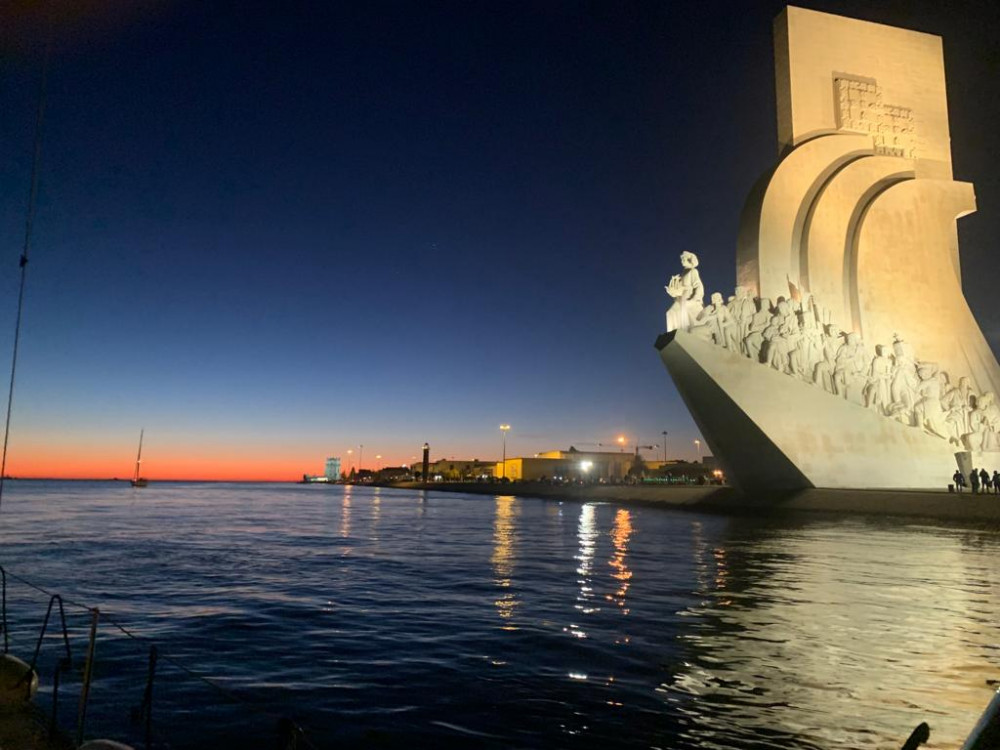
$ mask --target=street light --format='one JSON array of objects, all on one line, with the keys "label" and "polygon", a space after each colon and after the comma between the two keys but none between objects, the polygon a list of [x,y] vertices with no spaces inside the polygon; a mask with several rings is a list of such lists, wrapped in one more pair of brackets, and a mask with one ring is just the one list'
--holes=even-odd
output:
[{"label": "street light", "polygon": [[667,449],[666,442],[668,434],[667,430],[662,431],[663,439],[664,463],[665,465],[667,461]]},{"label": "street light", "polygon": [[501,424],[499,428],[502,434],[502,479],[506,479],[506,437],[507,433],[510,429],[510,424]]},{"label": "street light", "polygon": [[625,440],[626,440],[624,436],[618,436],[617,441],[617,442],[620,446],[620,451],[624,453]]},{"label": "street light", "polygon": [[352,448],[347,450],[348,458],[348,476],[350,476],[353,464],[352,463],[352,456],[353,452]]},{"label": "street light", "polygon": [[379,470],[380,472],[381,466],[381,460],[382,456],[380,455],[376,455],[377,466],[377,470]]},{"label": "street light", "polygon": [[359,444],[359,456],[358,473],[360,474],[363,468],[363,444]]},{"label": "street light", "polygon": [[698,461],[700,464],[701,460],[701,441],[695,438],[694,443],[695,443],[698,457]]}]

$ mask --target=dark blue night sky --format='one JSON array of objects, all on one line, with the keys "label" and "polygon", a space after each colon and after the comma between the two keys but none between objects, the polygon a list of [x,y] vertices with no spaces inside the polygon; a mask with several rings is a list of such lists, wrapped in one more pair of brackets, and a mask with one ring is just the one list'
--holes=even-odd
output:
[{"label": "dark blue night sky", "polygon": [[[87,459],[70,473],[127,474],[139,426],[147,428],[149,472],[154,475],[292,478],[363,442],[371,464],[408,462],[426,439],[437,456],[497,458],[500,422],[511,423],[508,455],[601,442],[659,443],[666,429],[670,456],[692,457],[697,432],[652,347],[669,301],[662,289],[685,248],[700,254],[707,291],[732,291],[738,218],[748,189],[776,157],[771,23],[782,3],[553,2],[353,3],[56,2],[40,200],[32,251],[13,426],[11,471],[29,474]],[[890,2],[807,3],[808,7],[943,35],[956,177],[975,184],[980,212],[960,222],[967,295],[995,351],[1000,343],[996,248],[1000,215],[1000,15],[992,3]],[[10,351],[31,153],[35,99],[44,42],[38,10],[2,10],[0,234],[0,352]]]}]

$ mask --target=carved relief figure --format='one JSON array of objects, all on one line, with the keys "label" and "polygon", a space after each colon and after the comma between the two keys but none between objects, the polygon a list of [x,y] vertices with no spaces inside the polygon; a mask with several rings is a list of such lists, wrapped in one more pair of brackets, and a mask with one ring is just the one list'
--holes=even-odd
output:
[{"label": "carved relief figure", "polygon": [[791,366],[795,375],[808,382],[814,382],[815,367],[823,360],[823,336],[813,310],[811,306],[807,306],[802,314],[800,330],[801,334],[798,345],[791,354]]},{"label": "carved relief figure", "polygon": [[959,442],[963,437],[971,432],[970,417],[973,410],[972,401],[973,392],[968,377],[961,377],[957,386],[947,391],[943,399],[943,407],[946,411],[946,422],[949,428],[950,436],[955,442]]},{"label": "carved relief figure", "polygon": [[914,413],[917,425],[930,433],[944,438],[948,438],[948,429],[945,420],[945,415],[941,402],[942,381],[938,373],[937,365],[933,363],[920,363],[918,367],[919,382],[917,387],[918,399],[914,407]]},{"label": "carved relief figure", "polygon": [[886,354],[885,346],[880,345],[876,347],[877,354],[870,365],[868,375],[868,382],[865,388],[865,402],[867,406],[881,414],[887,413],[891,403],[890,382],[892,375],[892,362]]},{"label": "carved relief figure", "polygon": [[866,367],[863,344],[860,335],[855,332],[849,332],[844,344],[838,349],[834,365],[833,379],[837,395],[858,404],[863,404],[863,391],[865,383],[865,373]]},{"label": "carved relief figure", "polygon": [[691,332],[724,347],[729,348],[731,340],[735,338],[735,324],[730,317],[728,310],[723,302],[722,294],[717,292],[712,294],[710,304],[704,308],[691,328]]},{"label": "carved relief figure", "polygon": [[839,336],[835,325],[830,324],[826,326],[823,344],[823,356],[821,361],[815,366],[813,383],[822,387],[827,393],[836,394],[836,387],[834,381],[834,372],[837,352],[839,348]]},{"label": "carved relief figure", "polygon": [[747,337],[744,340],[744,348],[748,356],[757,363],[762,361],[762,351],[764,342],[763,333],[770,323],[771,317],[771,305],[769,299],[763,298],[759,300],[760,308],[752,317]]},{"label": "carved relief figure", "polygon": [[909,345],[897,337],[893,344],[893,358],[894,362],[890,393],[892,401],[890,414],[906,424],[913,426],[915,422],[913,415],[913,409],[918,397],[918,390],[919,380],[916,363]]},{"label": "carved relief figure", "polygon": [[970,415],[970,432],[963,439],[966,449],[980,451],[1000,451],[1000,409],[992,392],[987,392],[980,397]]},{"label": "carved relief figure", "polygon": [[[730,310],[737,324],[739,342],[744,342],[749,332],[751,320],[756,312],[756,308],[748,289],[739,285],[735,290],[735,300],[730,306]],[[745,347],[741,347],[746,355]]]},{"label": "carved relief figure", "polygon": [[789,342],[788,329],[783,317],[779,312],[772,316],[769,326],[761,333],[766,345],[763,354],[764,359],[772,368],[782,372],[788,372],[789,366],[789,353],[790,347]]},{"label": "carved relief figure", "polygon": [[[727,348],[736,353],[740,353],[742,340],[740,333],[740,324],[735,317],[734,312],[736,305],[736,298],[731,296],[728,305],[722,305],[724,315],[720,320],[720,325],[723,341],[723,345]],[[712,295],[713,303],[716,295]],[[721,295],[718,295],[720,299],[721,304]]]},{"label": "carved relief figure", "polygon": [[697,270],[698,262],[697,256],[690,252],[686,251],[681,254],[680,259],[682,266],[685,270],[679,275],[674,275],[665,289],[674,300],[673,304],[666,314],[666,327],[667,332],[680,329],[687,330],[697,318],[703,307],[704,288]]}]

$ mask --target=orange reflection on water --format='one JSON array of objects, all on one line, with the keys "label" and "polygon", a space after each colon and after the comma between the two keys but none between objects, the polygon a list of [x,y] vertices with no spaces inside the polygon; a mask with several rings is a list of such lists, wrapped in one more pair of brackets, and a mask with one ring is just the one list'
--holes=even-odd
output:
[{"label": "orange reflection on water", "polygon": [[607,594],[607,599],[614,602],[622,609],[624,614],[628,614],[629,610],[626,606],[626,595],[630,587],[630,583],[633,573],[627,566],[628,543],[633,532],[630,512],[626,509],[619,509],[616,514],[611,532],[613,551],[609,564],[613,570],[612,576],[618,583],[617,589],[611,594]]},{"label": "orange reflection on water", "polygon": [[496,496],[496,504],[493,540],[494,544],[491,562],[494,574],[494,581],[501,590],[500,596],[495,600],[494,604],[500,617],[504,621],[503,630],[518,630],[517,626],[511,621],[519,603],[515,592],[511,590],[514,561],[515,522],[517,515],[517,499],[512,496]]}]

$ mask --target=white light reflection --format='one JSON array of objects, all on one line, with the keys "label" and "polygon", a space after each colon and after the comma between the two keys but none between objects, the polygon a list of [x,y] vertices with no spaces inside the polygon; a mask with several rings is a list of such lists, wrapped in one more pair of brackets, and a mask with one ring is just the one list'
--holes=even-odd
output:
[{"label": "white light reflection", "polygon": [[[763,735],[776,729],[773,707],[784,706],[782,725],[795,736],[807,737],[821,747],[899,747],[919,721],[930,722],[934,747],[958,747],[991,697],[985,679],[996,676],[996,643],[1000,641],[1000,626],[996,621],[1000,583],[1000,549],[994,537],[984,534],[971,543],[947,530],[884,529],[842,523],[755,533],[750,537],[707,541],[699,524],[693,549],[701,602],[680,613],[694,620],[680,639],[686,656],[674,677],[659,689],[667,701],[684,710],[691,720],[687,734],[691,742],[736,746],[738,737]],[[700,697],[696,702],[677,700],[683,695]]]},{"label": "white light reflection", "polygon": [[[598,607],[593,606],[594,593],[593,588],[593,563],[598,532],[596,526],[596,506],[592,503],[586,503],[581,507],[578,525],[578,534],[579,550],[575,558],[578,564],[576,571],[578,575],[579,592],[576,598],[577,602],[574,606],[581,614],[588,615],[599,611]],[[587,634],[581,625],[573,623],[563,630],[579,638],[586,638]]]},{"label": "white light reflection", "polygon": [[381,487],[373,488],[374,494],[372,500],[372,514],[371,539],[374,543],[379,541],[378,530],[381,512]]},{"label": "white light reflection", "polygon": [[342,503],[342,510],[340,535],[345,538],[349,537],[351,532],[351,489],[349,485],[345,488]]}]

